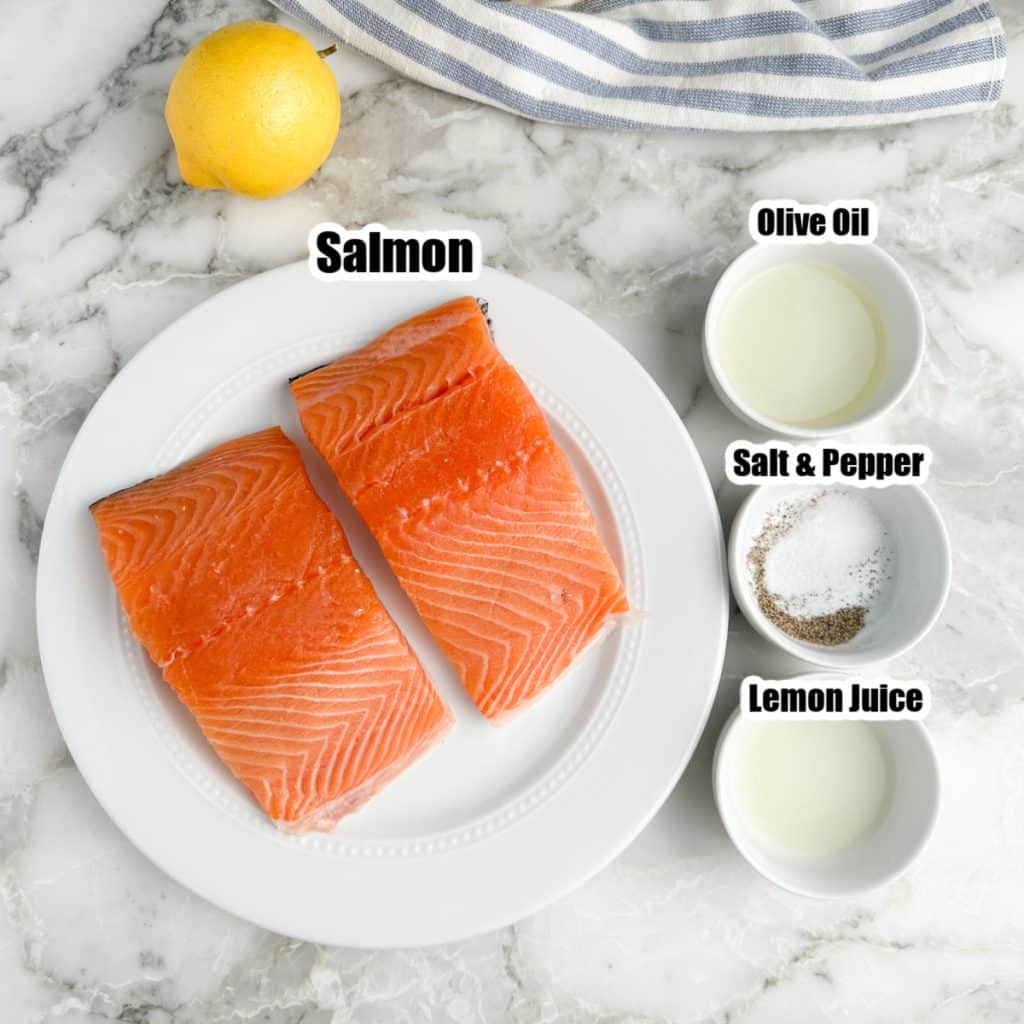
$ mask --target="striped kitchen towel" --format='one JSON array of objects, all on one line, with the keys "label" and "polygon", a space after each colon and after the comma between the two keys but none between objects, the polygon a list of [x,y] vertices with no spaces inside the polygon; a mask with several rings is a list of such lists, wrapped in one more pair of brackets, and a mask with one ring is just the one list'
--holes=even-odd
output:
[{"label": "striped kitchen towel", "polygon": [[422,82],[539,120],[576,125],[632,129],[801,129],[889,123],[982,109],[998,100],[1005,72],[1006,41],[990,3],[962,0],[532,0],[274,0],[279,7]]}]

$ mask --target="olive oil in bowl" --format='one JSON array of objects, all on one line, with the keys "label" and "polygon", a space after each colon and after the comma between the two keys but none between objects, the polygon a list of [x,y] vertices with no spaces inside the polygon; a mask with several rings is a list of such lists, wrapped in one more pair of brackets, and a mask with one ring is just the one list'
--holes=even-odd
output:
[{"label": "olive oil in bowl", "polygon": [[857,280],[835,266],[800,260],[768,266],[738,286],[726,299],[717,322],[718,356],[725,376],[734,392],[762,417],[795,427],[818,428],[836,426],[856,418],[872,397],[884,374],[887,348],[883,320],[871,298]]}]

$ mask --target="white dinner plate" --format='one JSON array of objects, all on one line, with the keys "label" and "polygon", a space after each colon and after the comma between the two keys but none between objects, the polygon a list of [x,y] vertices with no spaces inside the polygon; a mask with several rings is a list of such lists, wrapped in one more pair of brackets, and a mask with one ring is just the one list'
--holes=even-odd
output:
[{"label": "white dinner plate", "polygon": [[[533,286],[491,269],[474,283],[320,283],[299,263],[260,275],[213,297],[163,331],[123,369],[93,408],[67,456],[46,517],[38,576],[38,634],[49,693],[68,748],[97,799],[132,842],[172,877],[217,905],[276,932],[323,943],[376,947],[417,945],[459,939],[518,920],[575,887],[614,857],[650,819],[680,776],[700,736],[720,675],[727,624],[727,588],[719,514],[698,454],[669,402],[629,354],[585,316]],[[129,632],[105,568],[88,506],[99,497],[157,474],[225,439],[280,423],[294,440],[303,439],[287,386],[288,377],[355,349],[395,323],[469,291],[487,301],[497,344],[528,382],[572,461],[626,584],[633,612],[593,646],[545,696],[508,723],[494,728],[478,714],[317,455],[302,442],[315,484],[346,525],[354,550],[457,718],[449,737],[331,833],[293,836],[277,831],[221,762]]]}]

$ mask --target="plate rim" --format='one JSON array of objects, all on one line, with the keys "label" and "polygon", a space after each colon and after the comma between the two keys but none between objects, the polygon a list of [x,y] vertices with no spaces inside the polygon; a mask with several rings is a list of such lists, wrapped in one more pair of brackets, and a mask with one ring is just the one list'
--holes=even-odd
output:
[{"label": "plate rim", "polygon": [[[599,325],[577,309],[537,286],[498,269],[488,268],[468,291],[486,291],[488,276],[528,290],[586,322],[605,350],[626,361],[639,382],[671,423],[675,442],[682,444],[697,471],[695,475],[714,534],[717,595],[703,594],[702,601],[714,601],[718,630],[709,645],[708,675],[696,725],[688,742],[679,744],[672,769],[659,787],[652,786],[641,807],[631,813],[629,827],[622,829],[616,840],[603,843],[600,850],[581,857],[573,875],[554,884],[538,885],[535,899],[520,898],[514,911],[508,910],[485,923],[437,934],[440,928],[410,928],[392,941],[378,934],[369,942],[331,928],[291,930],[276,912],[263,913],[264,907],[239,907],[236,899],[222,898],[207,876],[184,878],[178,863],[122,814],[112,809],[102,783],[94,784],[101,774],[79,744],[83,737],[69,717],[71,707],[57,680],[62,670],[55,662],[52,643],[57,618],[49,613],[55,599],[50,581],[55,578],[51,566],[57,529],[48,509],[41,538],[36,586],[37,628],[41,660],[49,698],[63,737],[89,790],[117,827],[136,848],[176,882],[229,913],[268,929],[304,940],[366,948],[392,948],[460,940],[519,921],[575,889],[621,853],[653,818],[682,776],[704,732],[721,677],[729,622],[729,586],[723,527],[714,492],[697,449],[684,424],[657,383],[631,353]],[[260,284],[272,291],[290,278],[307,272],[302,260],[254,275],[217,292],[166,325],[125,364],[94,404],[70,446],[53,489],[50,506],[57,506],[68,478],[67,468],[78,458],[89,421],[98,416],[155,363],[164,358],[165,339],[208,316],[213,305],[237,301],[236,290]],[[424,282],[425,305],[430,302],[431,282]],[[335,284],[316,284],[321,288],[336,288]],[[364,283],[361,287],[380,288],[374,283]]]}]

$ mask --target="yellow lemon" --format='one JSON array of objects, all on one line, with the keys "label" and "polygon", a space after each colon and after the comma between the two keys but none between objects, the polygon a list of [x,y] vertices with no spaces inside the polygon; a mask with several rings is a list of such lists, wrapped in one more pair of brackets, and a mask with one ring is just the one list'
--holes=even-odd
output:
[{"label": "yellow lemon", "polygon": [[185,183],[198,188],[226,189],[246,196],[266,198],[289,192],[307,180],[328,157],[339,130],[341,101],[334,76],[311,43],[294,30],[266,22],[248,21],[229,25],[209,35],[188,53],[172,81],[164,111]]}]

